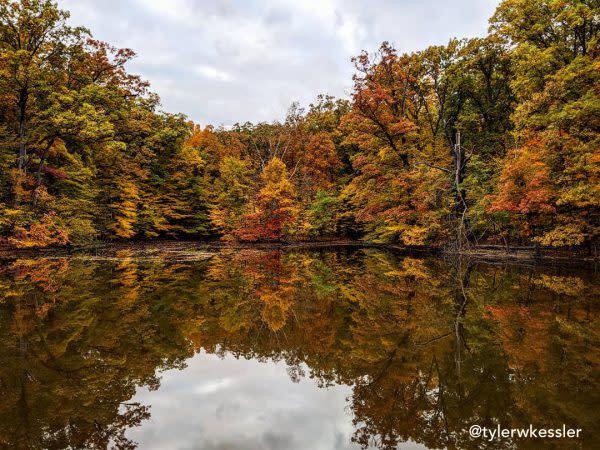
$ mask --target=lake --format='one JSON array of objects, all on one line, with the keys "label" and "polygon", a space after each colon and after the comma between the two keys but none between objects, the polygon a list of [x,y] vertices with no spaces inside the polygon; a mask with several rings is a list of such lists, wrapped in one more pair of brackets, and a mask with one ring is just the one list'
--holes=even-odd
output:
[{"label": "lake", "polygon": [[[224,248],[185,244],[112,248],[92,253],[5,257],[0,263],[0,447],[43,448],[255,449],[600,448],[600,282],[594,266],[493,263],[416,256],[378,249],[351,247],[326,249]],[[491,441],[469,435],[472,424],[491,428],[562,427],[582,428],[580,439],[507,438]]]}]

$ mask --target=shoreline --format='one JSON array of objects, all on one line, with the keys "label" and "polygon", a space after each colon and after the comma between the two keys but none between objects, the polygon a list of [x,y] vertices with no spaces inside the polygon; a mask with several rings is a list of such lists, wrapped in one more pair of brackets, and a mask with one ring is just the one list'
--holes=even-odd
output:
[{"label": "shoreline", "polygon": [[406,246],[345,239],[305,241],[270,242],[229,242],[209,239],[197,240],[158,239],[154,240],[111,242],[101,242],[96,245],[73,247],[16,248],[8,246],[0,246],[0,260],[23,256],[41,257],[48,256],[67,256],[81,254],[101,254],[105,252],[124,250],[130,250],[147,251],[159,249],[185,250],[190,248],[199,250],[208,248],[221,249],[255,249],[259,250],[280,249],[319,249],[348,247],[365,248],[371,248],[394,251],[409,255],[434,256],[445,258],[465,258],[475,260],[493,262],[553,262],[594,263],[600,261],[600,256],[591,254],[590,249],[569,249],[522,247],[518,246],[506,248],[501,246],[487,245],[474,246],[458,251],[449,248],[425,246]]}]

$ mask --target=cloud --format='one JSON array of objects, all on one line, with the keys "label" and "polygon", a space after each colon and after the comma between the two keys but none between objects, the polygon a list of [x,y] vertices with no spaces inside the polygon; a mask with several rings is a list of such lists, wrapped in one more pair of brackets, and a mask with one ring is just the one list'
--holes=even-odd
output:
[{"label": "cloud", "polygon": [[220,0],[59,0],[59,6],[72,12],[72,23],[89,27],[96,37],[117,46],[133,48],[139,56],[130,64],[130,71],[140,74],[151,82],[153,89],[161,96],[164,109],[171,112],[182,112],[201,124],[230,125],[236,122],[273,120],[282,118],[291,101],[309,104],[319,92],[344,97],[351,89],[353,68],[350,59],[362,50],[375,50],[383,40],[391,41],[400,51],[414,51],[433,44],[443,44],[453,37],[466,37],[484,34],[498,0],[419,0],[302,0],[282,0],[275,2],[264,0],[238,2]]},{"label": "cloud", "polygon": [[360,446],[350,443],[353,431],[352,418],[347,412],[347,397],[351,394],[350,387],[343,385],[320,389],[312,379],[304,379],[299,383],[291,382],[285,362],[262,362],[226,355],[222,358],[203,352],[186,361],[187,368],[182,371],[175,369],[161,373],[161,388],[157,390],[139,389],[132,401],[151,406],[151,418],[127,432],[128,437],[139,443],[141,448],[153,449],[174,448],[233,449],[288,449],[292,450],[337,448],[347,450],[358,450]]},{"label": "cloud", "polygon": [[225,82],[233,81],[233,76],[226,72],[218,69],[214,67],[207,65],[198,65],[193,67],[193,70],[197,73],[209,79]]}]

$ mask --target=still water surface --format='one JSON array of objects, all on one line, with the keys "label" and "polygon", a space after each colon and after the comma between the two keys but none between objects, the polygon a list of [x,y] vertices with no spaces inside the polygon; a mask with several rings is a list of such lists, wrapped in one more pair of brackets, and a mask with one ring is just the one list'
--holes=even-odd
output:
[{"label": "still water surface", "polygon": [[[594,268],[493,264],[414,257],[375,249],[345,248],[324,250],[222,249],[171,245],[139,249],[123,248],[90,255],[11,257],[0,261],[0,446],[12,448],[66,448],[251,449],[600,448],[600,288]],[[571,426],[585,430],[579,440],[542,440],[512,439],[490,442],[468,436],[472,424],[495,428]]]}]

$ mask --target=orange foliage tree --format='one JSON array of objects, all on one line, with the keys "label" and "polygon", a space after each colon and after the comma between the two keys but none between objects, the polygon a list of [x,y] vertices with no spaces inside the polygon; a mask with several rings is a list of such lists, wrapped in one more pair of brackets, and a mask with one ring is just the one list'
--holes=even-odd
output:
[{"label": "orange foliage tree", "polygon": [[294,187],[290,181],[285,164],[278,158],[273,158],[265,167],[261,175],[262,187],[256,197],[254,205],[255,212],[246,215],[243,226],[236,234],[239,239],[246,241],[265,241],[280,240],[291,231],[297,212]]}]

